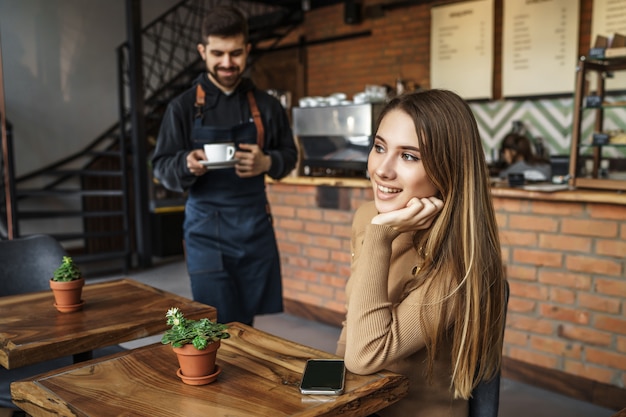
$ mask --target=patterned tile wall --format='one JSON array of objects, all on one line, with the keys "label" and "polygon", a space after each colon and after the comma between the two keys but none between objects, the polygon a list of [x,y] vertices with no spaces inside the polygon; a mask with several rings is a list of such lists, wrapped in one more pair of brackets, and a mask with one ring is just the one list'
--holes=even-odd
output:
[{"label": "patterned tile wall", "polygon": [[[563,99],[519,100],[504,100],[482,103],[469,103],[475,115],[488,159],[493,149],[499,148],[501,140],[511,130],[513,121],[522,121],[529,133],[534,137],[541,137],[552,155],[563,154],[570,154],[573,107],[573,98]],[[604,130],[626,129],[626,107],[605,109]],[[590,140],[595,119],[594,112],[586,111],[583,115],[583,128],[582,141]],[[604,156],[609,158],[626,157],[626,147],[604,147],[603,152]],[[626,96],[611,96],[612,101],[626,101]]]}]

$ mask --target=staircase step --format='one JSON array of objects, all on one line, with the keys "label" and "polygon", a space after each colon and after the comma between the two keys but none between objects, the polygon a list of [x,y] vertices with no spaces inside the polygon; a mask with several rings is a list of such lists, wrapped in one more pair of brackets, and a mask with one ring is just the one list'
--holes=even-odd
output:
[{"label": "staircase step", "polygon": [[33,197],[40,196],[70,196],[77,195],[81,196],[108,197],[112,197],[123,196],[123,190],[92,190],[70,189],[52,189],[48,190],[32,189],[22,189],[16,191],[17,197],[25,197],[29,196]]},{"label": "staircase step", "polygon": [[88,169],[78,170],[64,169],[62,170],[57,170],[47,171],[46,174],[51,175],[66,175],[89,176],[123,176],[122,171],[106,170],[92,170]]},{"label": "staircase step", "polygon": [[82,239],[89,238],[101,238],[123,236],[127,234],[127,231],[123,230],[118,230],[114,231],[92,232],[59,233],[51,234],[56,240],[61,241],[65,241]]},{"label": "staircase step", "polygon": [[111,252],[103,252],[92,254],[77,254],[71,255],[77,264],[94,262],[110,260],[122,260],[129,255],[127,252],[121,251],[115,251]]},{"label": "staircase step", "polygon": [[122,153],[118,150],[105,151],[99,150],[90,150],[85,153],[93,156],[108,157],[120,157]]},{"label": "staircase step", "polygon": [[122,216],[125,214],[122,210],[117,211],[42,211],[24,210],[26,211],[19,211],[21,219],[30,219],[53,218],[76,217],[90,218],[95,217],[117,217]]}]

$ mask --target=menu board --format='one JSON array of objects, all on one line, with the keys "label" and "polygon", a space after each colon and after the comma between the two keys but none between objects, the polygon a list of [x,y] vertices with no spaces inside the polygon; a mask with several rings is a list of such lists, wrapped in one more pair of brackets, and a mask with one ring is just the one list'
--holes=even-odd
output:
[{"label": "menu board", "polygon": [[[593,0],[591,38],[591,43],[590,47],[594,46],[597,34],[611,39],[616,32],[626,37],[626,0]],[[605,86],[605,90],[622,90],[626,89],[626,73],[622,71],[614,72],[614,78],[610,78],[606,79]],[[592,88],[596,85],[595,78],[590,80]]]},{"label": "menu board", "polygon": [[570,93],[574,91],[578,43],[579,1],[567,0],[504,0],[503,9],[502,80],[502,96],[531,96]]},{"label": "menu board", "polygon": [[465,99],[489,99],[493,97],[493,66],[494,0],[475,0],[455,4],[432,7],[431,12],[431,43],[430,80],[431,88],[440,88],[452,90]]}]

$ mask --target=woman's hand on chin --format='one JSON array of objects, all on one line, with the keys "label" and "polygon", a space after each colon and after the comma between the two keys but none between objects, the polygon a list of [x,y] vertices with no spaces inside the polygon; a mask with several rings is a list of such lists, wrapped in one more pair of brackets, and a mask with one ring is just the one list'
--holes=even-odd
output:
[{"label": "woman's hand on chin", "polygon": [[412,231],[423,230],[429,228],[439,212],[441,211],[444,205],[443,201],[435,197],[431,197],[419,198],[415,197],[410,199],[404,208],[384,213],[379,214],[372,219],[371,223],[389,226],[402,233]]}]

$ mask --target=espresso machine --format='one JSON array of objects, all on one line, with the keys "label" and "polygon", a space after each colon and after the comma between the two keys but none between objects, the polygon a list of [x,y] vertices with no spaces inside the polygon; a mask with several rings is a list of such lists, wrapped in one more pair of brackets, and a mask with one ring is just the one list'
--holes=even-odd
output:
[{"label": "espresso machine", "polygon": [[325,177],[367,177],[367,160],[375,132],[375,124],[378,116],[383,107],[383,103],[364,103],[330,106],[294,107],[292,113],[294,134],[300,147],[301,157],[299,168],[299,175]]}]

